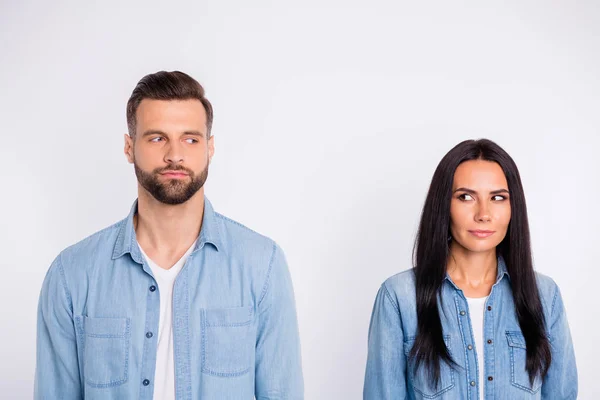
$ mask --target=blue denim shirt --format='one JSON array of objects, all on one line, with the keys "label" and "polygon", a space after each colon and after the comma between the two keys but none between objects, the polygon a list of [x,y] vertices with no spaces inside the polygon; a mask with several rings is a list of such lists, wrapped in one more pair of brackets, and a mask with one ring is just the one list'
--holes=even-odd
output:
[{"label": "blue denim shirt", "polygon": [[[487,300],[484,318],[484,367],[478,364],[470,316],[467,301],[462,291],[447,276],[442,286],[439,308],[445,342],[454,361],[459,365],[456,369],[442,362],[440,384],[436,387],[428,380],[425,368],[420,368],[414,373],[412,360],[407,357],[414,343],[417,330],[417,322],[414,272],[410,270],[402,272],[388,279],[380,288],[375,302],[369,330],[368,353],[364,391],[364,400],[440,399],[475,400],[479,395],[479,385],[484,385],[483,390],[485,400],[551,399],[555,400],[576,399],[578,384],[574,351],[562,299],[558,287],[552,279],[541,274],[536,275],[552,351],[552,363],[544,383],[537,377],[531,386],[525,369],[526,345],[515,312],[509,277],[504,261],[499,258],[497,279]],[[478,368],[484,368],[484,382],[479,381]]]},{"label": "blue denim shirt", "polygon": [[[245,399],[303,399],[303,385],[298,328],[292,284],[283,253],[276,243],[215,212],[206,199],[202,228],[198,241],[175,282],[173,296],[173,322],[176,399],[240,400]],[[137,245],[133,222],[137,201],[126,219],[97,233],[60,253],[51,266],[43,284],[38,308],[37,363],[35,378],[35,399],[151,399],[153,394],[157,342],[159,318],[159,288]]]}]

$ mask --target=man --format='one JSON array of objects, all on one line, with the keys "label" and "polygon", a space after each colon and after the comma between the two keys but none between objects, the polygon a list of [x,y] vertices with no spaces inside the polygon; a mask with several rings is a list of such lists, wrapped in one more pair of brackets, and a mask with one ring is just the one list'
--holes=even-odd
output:
[{"label": "man", "polygon": [[303,388],[298,331],[292,284],[282,250],[271,240],[215,212],[203,193],[209,164],[214,152],[214,138],[211,134],[213,111],[201,85],[185,73],[163,71],[144,77],[135,88],[127,105],[128,134],[125,138],[125,156],[134,166],[138,182],[138,197],[127,218],[66,249],[55,259],[46,276],[39,300],[35,399],[235,399],[303,399]]}]

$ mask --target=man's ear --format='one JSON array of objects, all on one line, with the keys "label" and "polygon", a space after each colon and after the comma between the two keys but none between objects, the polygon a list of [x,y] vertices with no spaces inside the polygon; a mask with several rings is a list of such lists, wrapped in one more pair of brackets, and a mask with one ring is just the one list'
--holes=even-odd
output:
[{"label": "man's ear", "polygon": [[124,153],[129,163],[134,164],[133,143],[134,145],[133,140],[129,134],[125,134],[124,137],[125,142],[124,145]]},{"label": "man's ear", "polygon": [[214,155],[215,148],[214,145],[214,137],[212,134],[208,140],[208,153],[209,163],[211,162],[212,158]]}]

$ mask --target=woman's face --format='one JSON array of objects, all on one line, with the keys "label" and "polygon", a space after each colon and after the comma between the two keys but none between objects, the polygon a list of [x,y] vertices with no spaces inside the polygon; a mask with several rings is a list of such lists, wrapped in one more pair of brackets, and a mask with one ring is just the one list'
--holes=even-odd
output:
[{"label": "woman's face", "polygon": [[511,209],[507,181],[503,171],[498,163],[482,160],[470,160],[459,165],[454,175],[450,213],[450,228],[452,239],[459,245],[470,252],[486,252],[494,249],[505,237],[511,217]]}]

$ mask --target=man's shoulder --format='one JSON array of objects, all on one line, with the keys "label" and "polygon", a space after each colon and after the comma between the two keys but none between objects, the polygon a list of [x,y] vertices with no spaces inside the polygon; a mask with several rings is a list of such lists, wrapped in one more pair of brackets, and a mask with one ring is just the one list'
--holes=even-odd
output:
[{"label": "man's shoulder", "polygon": [[234,251],[238,250],[256,252],[272,252],[277,245],[274,240],[250,228],[243,224],[221,214],[215,212],[215,217],[220,227],[221,234],[229,249]]},{"label": "man's shoulder", "polygon": [[81,240],[76,243],[69,246],[59,253],[59,257],[62,263],[65,268],[71,265],[90,265],[90,258],[96,259],[106,257],[112,257],[116,241],[118,236],[122,230],[122,226],[127,220],[121,220],[90,235]]}]

